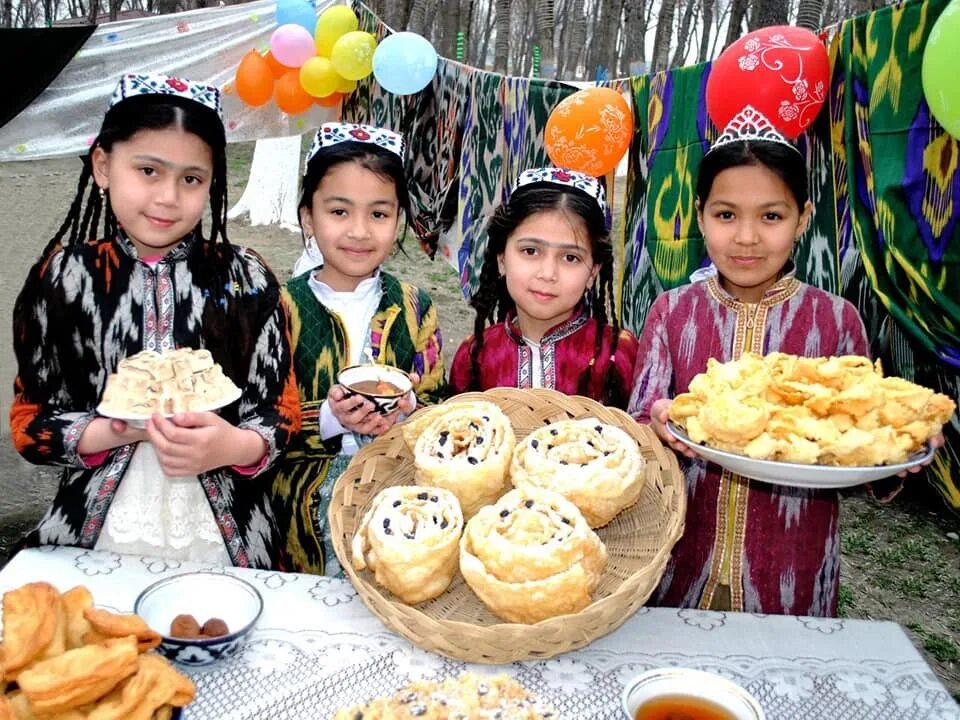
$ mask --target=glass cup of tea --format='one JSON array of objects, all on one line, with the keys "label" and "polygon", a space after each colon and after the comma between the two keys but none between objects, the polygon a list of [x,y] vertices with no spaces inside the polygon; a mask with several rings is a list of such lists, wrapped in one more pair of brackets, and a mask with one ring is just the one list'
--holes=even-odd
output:
[{"label": "glass cup of tea", "polygon": [[726,678],[704,671],[682,668],[662,668],[648,671],[632,679],[627,683],[622,696],[622,710],[624,720],[669,720],[673,718],[694,718],[698,720],[765,720],[765,715],[757,700],[744,689]]}]

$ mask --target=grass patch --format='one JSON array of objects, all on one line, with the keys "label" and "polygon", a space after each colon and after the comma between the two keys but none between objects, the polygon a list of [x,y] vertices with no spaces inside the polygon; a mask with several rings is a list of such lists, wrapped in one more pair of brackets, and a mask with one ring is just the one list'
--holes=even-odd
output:
[{"label": "grass patch", "polygon": [[854,607],[855,603],[853,591],[847,586],[841,584],[838,591],[838,617],[849,617],[849,611]]},{"label": "grass patch", "polygon": [[914,631],[923,637],[923,648],[941,663],[955,663],[960,662],[960,648],[952,638],[932,632],[926,632],[922,628]]},{"label": "grass patch", "polygon": [[842,525],[841,527],[842,547],[845,552],[853,554],[866,554],[874,548],[875,538],[873,533],[868,529],[856,527],[850,529],[845,532]]}]

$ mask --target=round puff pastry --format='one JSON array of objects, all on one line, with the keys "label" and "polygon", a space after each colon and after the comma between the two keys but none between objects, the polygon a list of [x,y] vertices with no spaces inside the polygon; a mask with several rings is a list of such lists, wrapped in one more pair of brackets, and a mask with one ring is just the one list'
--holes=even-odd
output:
[{"label": "round puff pastry", "polygon": [[508,487],[507,470],[516,442],[514,431],[508,418],[496,404],[485,401],[455,401],[438,405],[415,417],[403,427],[404,438],[414,455],[416,484],[447,489],[454,493],[459,501],[465,519],[469,519],[482,507],[496,501]]},{"label": "round puff pastry", "polygon": [[550,617],[577,612],[590,604],[592,592],[596,589],[607,561],[607,552],[600,538],[591,530],[575,505],[556,493],[535,486],[509,491],[496,504],[482,508],[468,523],[460,543],[460,570],[469,585],[489,609],[499,617],[510,622],[535,623]]},{"label": "round puff pastry", "polygon": [[393,486],[378,493],[362,520],[352,541],[352,565],[358,571],[368,568],[375,573],[375,581],[407,604],[415,604],[438,596],[447,588],[456,572],[458,543],[463,529],[463,518],[456,496],[443,489],[418,486]]},{"label": "round puff pastry", "polygon": [[510,469],[510,480],[516,488],[542,487],[559,493],[578,507],[591,527],[600,527],[607,524],[621,511],[637,502],[645,481],[645,462],[635,441],[622,429],[589,418],[556,422],[535,430],[516,446]]}]

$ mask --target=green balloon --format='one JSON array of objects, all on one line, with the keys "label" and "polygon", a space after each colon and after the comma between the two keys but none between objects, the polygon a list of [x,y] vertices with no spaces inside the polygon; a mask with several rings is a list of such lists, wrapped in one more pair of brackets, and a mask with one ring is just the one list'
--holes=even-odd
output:
[{"label": "green balloon", "polygon": [[926,100],[932,114],[944,129],[954,137],[960,139],[960,84],[955,76],[960,62],[960,0],[953,0],[943,11],[931,30],[923,55],[922,66],[922,86]]}]

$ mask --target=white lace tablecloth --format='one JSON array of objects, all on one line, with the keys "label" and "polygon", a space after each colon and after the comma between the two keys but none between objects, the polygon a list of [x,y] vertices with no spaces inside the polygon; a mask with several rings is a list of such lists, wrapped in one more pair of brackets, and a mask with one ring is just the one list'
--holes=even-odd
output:
[{"label": "white lace tablecloth", "polygon": [[228,568],[68,548],[46,548],[20,552],[0,573],[0,592],[30,581],[47,580],[63,591],[82,583],[90,589],[97,605],[130,612],[140,590],[161,577],[199,568],[235,574],[256,586],[265,600],[264,615],[239,656],[204,669],[188,671],[198,684],[198,695],[185,714],[186,720],[216,719],[243,720],[328,720],[336,708],[390,692],[412,679],[453,676],[467,669],[480,673],[509,672],[540,697],[554,705],[565,720],[620,720],[619,696],[627,679],[654,667],[683,666],[712,671],[728,677],[748,689],[762,704],[770,720],[959,720],[960,710],[897,624],[886,622],[757,615],[644,607],[616,631],[581,650],[554,658],[502,666],[470,665],[423,651],[389,631],[367,610],[348,581],[306,575]]}]

